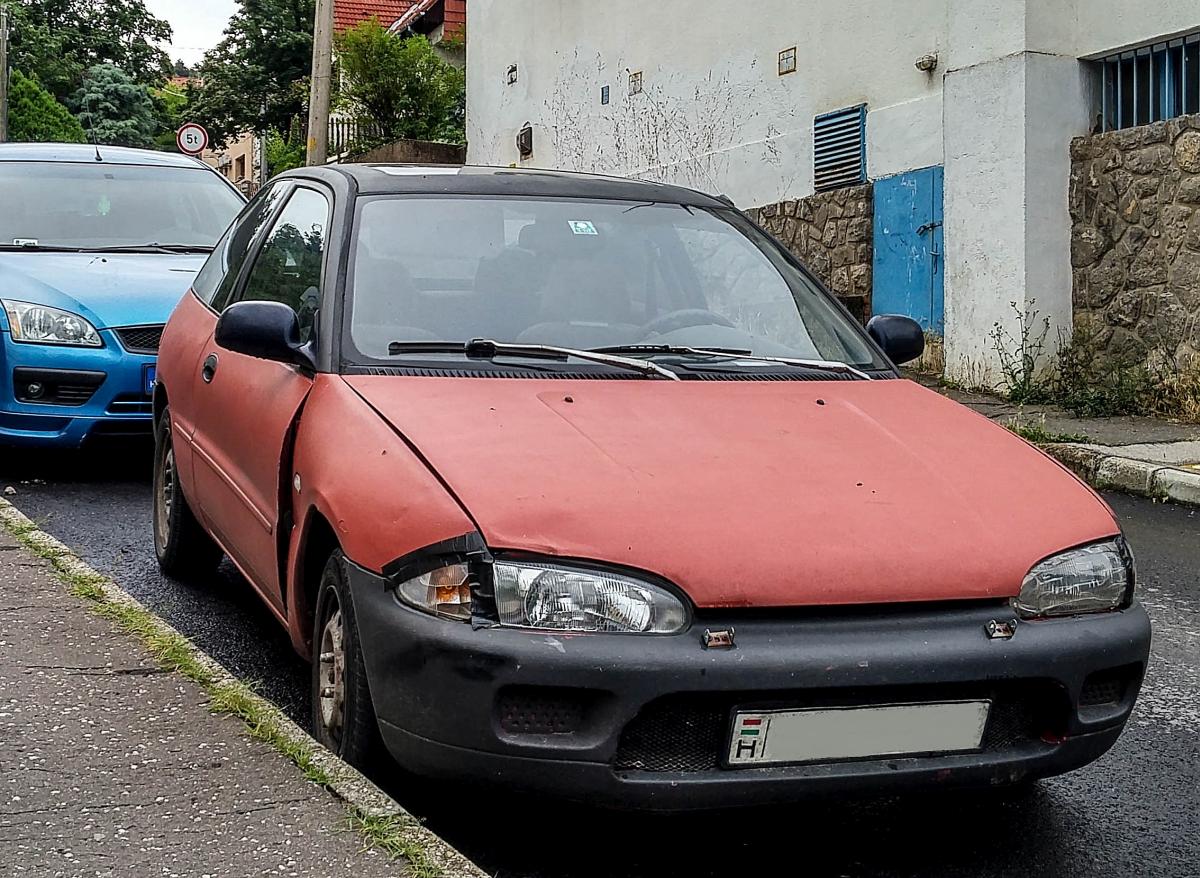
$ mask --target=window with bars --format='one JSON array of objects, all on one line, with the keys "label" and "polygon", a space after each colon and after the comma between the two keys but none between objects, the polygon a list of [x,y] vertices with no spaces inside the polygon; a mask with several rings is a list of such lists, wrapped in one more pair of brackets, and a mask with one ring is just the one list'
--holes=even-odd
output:
[{"label": "window with bars", "polygon": [[1101,61],[1102,90],[1102,126],[1104,130],[1123,129],[1176,117],[1200,112],[1200,32],[1188,36],[1140,47],[1109,56]]}]

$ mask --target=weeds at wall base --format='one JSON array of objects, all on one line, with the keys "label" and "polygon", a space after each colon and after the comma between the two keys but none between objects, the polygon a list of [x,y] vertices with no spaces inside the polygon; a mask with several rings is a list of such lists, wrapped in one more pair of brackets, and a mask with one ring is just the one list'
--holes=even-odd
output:
[{"label": "weeds at wall base", "polygon": [[1070,335],[1060,334],[1052,357],[1048,356],[1046,341],[1049,331],[1049,320],[1038,319],[1036,310],[1023,311],[1013,302],[1018,328],[1015,335],[997,322],[990,337],[1002,374],[1002,395],[1017,404],[1054,404],[1083,419],[1130,415],[1154,416],[1200,423],[1200,362],[1181,364],[1176,353],[1178,346],[1163,342],[1158,349],[1148,352],[1132,352],[1116,359],[1103,351],[1091,329],[1078,325]]}]

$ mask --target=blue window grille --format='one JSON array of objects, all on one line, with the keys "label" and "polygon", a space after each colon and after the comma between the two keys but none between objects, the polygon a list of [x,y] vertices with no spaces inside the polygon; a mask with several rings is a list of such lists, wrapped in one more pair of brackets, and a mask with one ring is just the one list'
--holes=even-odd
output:
[{"label": "blue window grille", "polygon": [[1131,49],[1105,58],[1101,61],[1102,127],[1105,131],[1128,128],[1189,114],[1200,113],[1200,32],[1191,35]]},{"label": "blue window grille", "polygon": [[814,189],[819,192],[863,183],[866,179],[866,145],[865,138],[866,108],[865,104],[817,116],[814,121]]}]

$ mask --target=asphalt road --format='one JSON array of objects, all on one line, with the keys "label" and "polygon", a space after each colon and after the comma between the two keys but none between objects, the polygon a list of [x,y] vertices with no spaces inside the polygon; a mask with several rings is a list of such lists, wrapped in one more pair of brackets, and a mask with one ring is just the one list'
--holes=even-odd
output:
[{"label": "asphalt road", "polygon": [[[1118,745],[1102,761],[1072,775],[1043,782],[1030,797],[1013,799],[990,795],[916,796],[853,802],[828,800],[806,806],[682,817],[624,816],[388,776],[377,778],[411,810],[493,874],[505,878],[674,878],[714,878],[749,871],[827,876],[1135,876],[1200,876],[1200,511],[1110,494],[1139,560],[1142,599],[1155,622],[1154,655],[1136,715]],[[294,656],[281,630],[227,563],[213,586],[197,590],[160,577],[154,564],[149,522],[149,450],[145,447],[85,455],[33,455],[0,449],[0,489],[11,484],[18,492],[8,499],[244,678],[260,683],[262,692],[307,725],[307,669]]]}]

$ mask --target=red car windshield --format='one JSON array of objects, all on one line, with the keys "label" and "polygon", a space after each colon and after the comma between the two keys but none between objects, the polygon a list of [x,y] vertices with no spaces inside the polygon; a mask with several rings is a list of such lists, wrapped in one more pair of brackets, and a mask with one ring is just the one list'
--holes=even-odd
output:
[{"label": "red car windshield", "polygon": [[557,199],[458,197],[385,197],[363,200],[358,211],[352,273],[349,280],[348,353],[370,360],[387,359],[393,342],[492,340],[587,350],[637,345],[658,345],[735,350],[762,356],[831,360],[869,368],[883,365],[849,319],[779,252],[777,246],[735,212],[675,204]]}]

